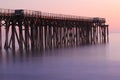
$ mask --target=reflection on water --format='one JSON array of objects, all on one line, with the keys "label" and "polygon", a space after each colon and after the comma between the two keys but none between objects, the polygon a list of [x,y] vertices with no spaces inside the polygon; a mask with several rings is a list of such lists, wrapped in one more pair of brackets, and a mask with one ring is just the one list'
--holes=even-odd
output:
[{"label": "reflection on water", "polygon": [[[23,52],[17,51],[14,53],[13,53],[10,51],[5,51],[3,50],[0,54],[0,80],[119,80],[120,78],[120,70],[119,72],[120,65],[119,60],[120,62],[120,56],[118,56],[119,50],[120,43],[119,45],[117,41],[120,41],[120,39],[118,40],[116,36],[120,36],[120,35],[116,34],[111,34],[110,37],[110,43],[108,44],[85,46],[74,48],[70,48],[60,49],[50,50],[38,52]],[[119,58],[119,59],[116,59],[116,57]],[[117,53],[117,57],[116,55]]]}]

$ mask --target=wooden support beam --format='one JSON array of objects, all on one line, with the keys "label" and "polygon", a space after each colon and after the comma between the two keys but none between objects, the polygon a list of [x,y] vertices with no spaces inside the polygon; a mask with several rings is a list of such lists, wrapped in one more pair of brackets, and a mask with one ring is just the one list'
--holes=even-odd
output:
[{"label": "wooden support beam", "polygon": [[106,37],[106,24],[104,27],[104,42],[105,44],[107,40]]},{"label": "wooden support beam", "polygon": [[90,26],[88,22],[87,29],[86,35],[87,37],[87,44],[90,44],[90,37],[89,39],[90,35]]},{"label": "wooden support beam", "polygon": [[38,50],[40,50],[40,26],[38,26],[38,41],[37,39]]},{"label": "wooden support beam", "polygon": [[34,39],[35,49],[38,50],[38,27],[37,23],[36,23],[34,31]]},{"label": "wooden support beam", "polygon": [[90,25],[90,44],[92,44],[92,22]]},{"label": "wooden support beam", "polygon": [[81,26],[79,26],[78,29],[78,47],[80,45],[82,36],[81,35]]},{"label": "wooden support beam", "polygon": [[54,44],[54,30],[52,25],[51,27],[51,48],[53,48]]},{"label": "wooden support beam", "polygon": [[12,39],[11,37],[12,43],[12,49],[14,52],[15,48],[15,29],[16,25],[15,27],[16,22],[17,21],[13,20],[12,25]]},{"label": "wooden support beam", "polygon": [[43,26],[41,26],[40,29],[40,49],[43,49]]},{"label": "wooden support beam", "polygon": [[1,50],[2,48],[2,29],[1,28],[2,28],[0,24],[0,48]]},{"label": "wooden support beam", "polygon": [[45,45],[44,43],[44,49],[47,49],[47,26],[44,26],[44,41]]},{"label": "wooden support beam", "polygon": [[78,39],[79,37],[77,36],[79,36],[78,32],[79,34],[78,29],[79,29],[77,25],[76,27],[76,46],[78,46]]},{"label": "wooden support beam", "polygon": [[100,25],[99,27],[99,36],[100,44],[102,41],[102,30]]},{"label": "wooden support beam", "polygon": [[67,48],[69,43],[68,32],[68,26],[66,26],[66,46]]},{"label": "wooden support beam", "polygon": [[91,30],[91,44],[93,44],[93,25],[92,23]]},{"label": "wooden support beam", "polygon": [[55,45],[56,43],[55,48],[58,48],[58,35],[59,37],[58,31],[58,27],[56,27],[56,29],[55,34],[56,32],[55,38],[56,38],[55,43]]},{"label": "wooden support beam", "polygon": [[30,25],[31,37],[31,50],[34,50],[35,47],[34,42],[34,31],[33,33],[34,28],[33,24]]},{"label": "wooden support beam", "polygon": [[96,42],[96,23],[93,27],[93,44],[97,43]]},{"label": "wooden support beam", "polygon": [[19,47],[21,51],[23,48],[23,36],[22,29],[23,25],[22,27],[22,21],[20,21],[22,20],[18,21],[19,33]]},{"label": "wooden support beam", "polygon": [[53,44],[53,48],[55,48],[56,44],[56,30],[54,25],[53,30],[53,42],[52,40]]},{"label": "wooden support beam", "polygon": [[52,49],[52,28],[53,27],[49,26],[48,33],[48,37],[49,41],[48,39],[49,49]]},{"label": "wooden support beam", "polygon": [[65,46],[65,30],[64,32],[65,28],[65,24],[64,23],[62,30],[62,43],[63,49]]},{"label": "wooden support beam", "polygon": [[28,50],[29,50],[29,28],[27,20],[25,23],[25,27],[24,25],[25,29],[25,49]]},{"label": "wooden support beam", "polygon": [[98,44],[98,31],[99,23],[97,23],[96,26],[96,44]]},{"label": "wooden support beam", "polygon": [[19,46],[20,44],[20,42],[19,37],[17,33],[16,28],[15,29],[15,33],[18,43]]},{"label": "wooden support beam", "polygon": [[9,25],[6,25],[5,28],[5,43],[4,48],[7,49],[9,48],[8,42],[9,36],[8,37],[9,31]]},{"label": "wooden support beam", "polygon": [[12,33],[11,35],[8,47],[10,48],[12,41]]},{"label": "wooden support beam", "polygon": [[109,42],[109,33],[108,24],[107,27],[107,42]]}]

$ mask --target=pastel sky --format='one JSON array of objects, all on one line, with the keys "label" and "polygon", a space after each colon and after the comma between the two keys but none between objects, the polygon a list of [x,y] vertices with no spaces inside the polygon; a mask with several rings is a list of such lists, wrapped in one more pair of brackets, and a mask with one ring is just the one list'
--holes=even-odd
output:
[{"label": "pastel sky", "polygon": [[82,16],[97,17],[101,17],[106,18],[107,24],[109,24],[110,33],[111,32],[120,32],[120,0],[0,0],[0,8],[15,9],[24,9],[37,10],[47,12],[57,13],[68,14]]}]

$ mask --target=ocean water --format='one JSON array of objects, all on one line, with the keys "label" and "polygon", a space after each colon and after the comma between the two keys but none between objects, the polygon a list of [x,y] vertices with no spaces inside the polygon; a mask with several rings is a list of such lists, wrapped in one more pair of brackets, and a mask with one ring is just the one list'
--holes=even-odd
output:
[{"label": "ocean water", "polygon": [[40,52],[36,52],[22,53],[18,51],[15,51],[17,52],[13,54],[11,51],[4,51],[4,50],[0,52],[0,80],[120,80],[120,33],[110,33],[109,38],[109,43],[105,44],[96,45],[82,46],[76,48],[72,48],[58,49],[44,51]]}]

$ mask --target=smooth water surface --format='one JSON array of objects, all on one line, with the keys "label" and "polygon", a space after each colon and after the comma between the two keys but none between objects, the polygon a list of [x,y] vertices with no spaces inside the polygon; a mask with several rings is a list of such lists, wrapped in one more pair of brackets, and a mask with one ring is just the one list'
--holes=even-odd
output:
[{"label": "smooth water surface", "polygon": [[120,34],[118,33],[111,33],[110,36],[109,40],[110,40],[108,44],[95,45],[83,46],[75,48],[69,48],[61,49],[49,50],[40,52],[36,52],[32,53],[33,52],[25,53],[17,52],[13,54],[11,51],[7,52],[3,50],[0,55],[0,80],[120,80]]}]

